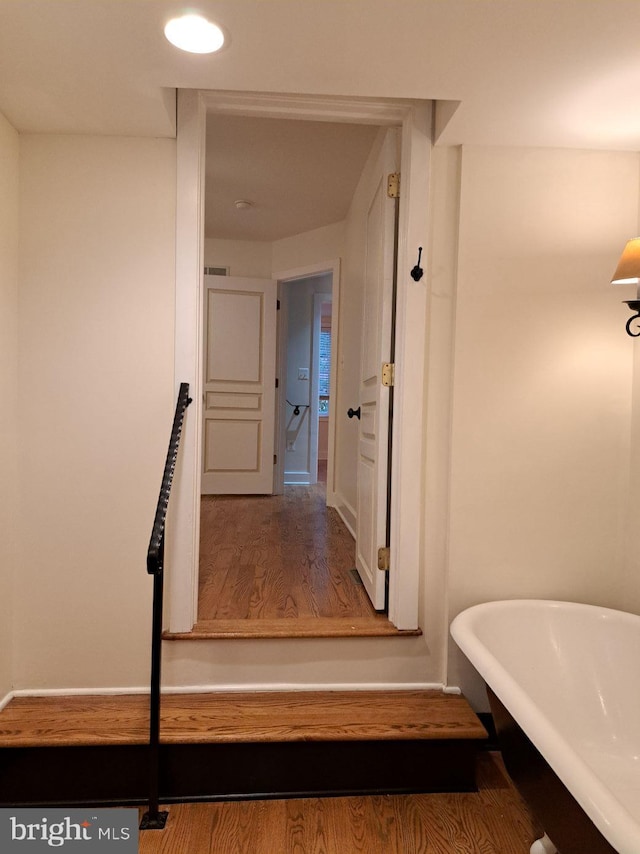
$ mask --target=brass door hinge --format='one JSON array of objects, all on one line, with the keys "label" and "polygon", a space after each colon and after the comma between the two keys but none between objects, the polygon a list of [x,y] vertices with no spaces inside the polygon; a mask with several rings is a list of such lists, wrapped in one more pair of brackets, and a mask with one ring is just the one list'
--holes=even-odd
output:
[{"label": "brass door hinge", "polygon": [[384,571],[389,571],[390,567],[390,547],[382,547],[378,549],[378,569]]},{"label": "brass door hinge", "polygon": [[387,190],[387,194],[389,198],[400,198],[400,173],[390,173],[388,176]]},{"label": "brass door hinge", "polygon": [[382,385],[386,387],[390,387],[394,386],[394,363],[383,363],[382,367],[381,376],[381,381]]}]

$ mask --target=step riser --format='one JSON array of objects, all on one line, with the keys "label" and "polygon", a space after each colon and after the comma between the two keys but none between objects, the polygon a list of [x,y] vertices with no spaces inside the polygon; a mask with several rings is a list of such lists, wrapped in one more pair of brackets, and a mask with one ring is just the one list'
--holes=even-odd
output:
[{"label": "step riser", "polygon": [[[235,744],[162,745],[161,750],[161,798],[164,802],[385,793],[390,794],[448,791],[475,791],[475,758],[478,744],[473,740],[441,740],[363,741],[355,742],[302,742]],[[148,791],[147,750],[146,746],[123,746],[6,748],[0,752],[0,806],[55,805],[145,803]]]}]

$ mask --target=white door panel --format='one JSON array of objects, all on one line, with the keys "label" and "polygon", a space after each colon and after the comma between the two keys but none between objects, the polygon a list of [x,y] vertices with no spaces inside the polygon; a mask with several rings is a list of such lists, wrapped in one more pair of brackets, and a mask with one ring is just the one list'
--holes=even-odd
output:
[{"label": "white door panel", "polygon": [[360,391],[359,403],[361,411],[358,452],[358,486],[356,542],[356,566],[372,603],[378,611],[386,606],[386,574],[378,569],[378,549],[387,545],[388,446],[389,432],[389,389],[382,385],[382,364],[390,360],[393,290],[396,202],[387,196],[387,176],[397,170],[397,130],[391,129],[387,133],[372,180],[366,226],[366,245]]},{"label": "white door panel", "polygon": [[276,293],[276,282],[272,280],[217,276],[205,276],[205,289],[203,448],[202,494],[270,494],[273,490],[273,468],[275,393]]}]

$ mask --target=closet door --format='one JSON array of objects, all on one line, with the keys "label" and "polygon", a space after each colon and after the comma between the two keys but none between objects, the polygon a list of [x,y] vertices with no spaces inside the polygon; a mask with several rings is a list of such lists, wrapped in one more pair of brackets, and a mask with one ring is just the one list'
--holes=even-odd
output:
[{"label": "closet door", "polygon": [[273,490],[275,401],[276,303],[277,283],[273,280],[219,276],[204,276],[204,341],[202,494],[271,494]]}]

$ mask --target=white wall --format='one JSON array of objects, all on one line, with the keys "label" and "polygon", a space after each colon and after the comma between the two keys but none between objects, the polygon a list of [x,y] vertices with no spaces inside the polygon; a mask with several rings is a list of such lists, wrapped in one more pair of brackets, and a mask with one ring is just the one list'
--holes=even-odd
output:
[{"label": "white wall", "polygon": [[[630,487],[626,523],[626,558],[617,598],[618,608],[640,614],[640,538],[639,534],[640,506],[640,438],[640,339],[628,339],[629,345],[633,350],[634,366],[632,399],[633,403],[631,426],[632,443],[629,468],[630,476]],[[615,287],[620,299],[637,299],[637,292],[634,286]],[[620,325],[632,315],[626,306],[619,306]],[[640,234],[640,226],[635,233]]]},{"label": "white wall", "polygon": [[308,266],[332,261],[343,256],[344,252],[345,228],[345,222],[340,222],[276,241],[272,245],[272,270],[274,275]]},{"label": "white wall", "polygon": [[[430,290],[428,368],[427,502],[424,508],[423,618],[428,621],[428,651],[423,640],[224,644],[212,664],[210,646],[166,645],[167,684],[376,679],[435,682],[447,674],[436,647],[446,645],[449,619],[473,602],[516,596],[555,596],[640,609],[633,511],[640,506],[639,486],[630,491],[628,466],[640,467],[630,436],[639,416],[631,404],[633,360],[639,345],[623,333],[627,312],[619,300],[632,296],[607,285],[624,241],[638,230],[639,155],[627,153],[468,148],[434,151],[434,226],[427,260]],[[173,303],[175,143],[168,140],[27,136],[20,141],[19,429],[24,497],[19,532],[23,547],[14,590],[15,688],[138,686],[147,682],[151,587],[144,560],[173,408]],[[342,257],[341,363],[359,364],[359,267],[349,259],[361,236],[347,223],[272,245],[273,273]],[[0,124],[0,324],[0,384],[15,399],[17,136],[4,122]],[[447,678],[482,704],[480,685],[451,646]],[[11,595],[5,569],[16,558],[15,540],[1,543],[0,609]],[[0,691],[10,685],[6,619],[0,619]],[[344,379],[337,406],[347,411],[353,390]],[[2,428],[14,442],[16,426],[3,406]],[[3,525],[11,522],[15,504],[0,503]]]},{"label": "white wall", "polygon": [[19,404],[24,496],[21,535],[23,544],[21,568],[15,584],[16,687],[32,688],[144,684],[148,680],[151,588],[144,561],[169,437],[174,400],[173,353],[175,210],[175,140],[46,136],[26,136],[21,139],[20,254],[21,259]]},{"label": "white wall", "polygon": [[0,113],[0,401],[0,465],[2,469],[2,487],[0,491],[0,701],[12,688],[12,599],[12,584],[18,558],[17,528],[19,495],[19,481],[17,464],[18,450],[18,392],[17,377],[18,351],[18,225],[19,203],[19,136]]},{"label": "white wall", "polygon": [[[627,315],[619,302],[623,296],[608,284],[625,239],[637,233],[639,161],[637,154],[556,150],[464,148],[462,152],[456,285],[448,572],[449,619],[470,604],[491,599],[526,597],[567,599],[625,607],[622,583],[625,555],[625,527],[629,488],[632,362],[634,346],[623,330]],[[478,689],[452,643],[449,679],[479,697]]]},{"label": "white wall", "polygon": [[263,241],[252,241],[217,239],[208,238],[204,242],[204,266],[216,266],[229,267],[229,276],[270,278],[272,270],[272,243]]}]

